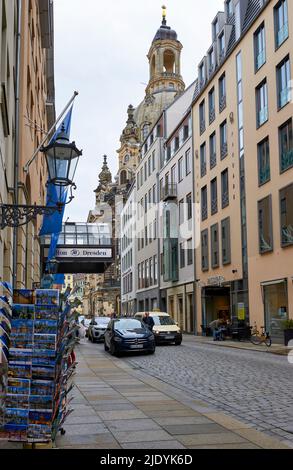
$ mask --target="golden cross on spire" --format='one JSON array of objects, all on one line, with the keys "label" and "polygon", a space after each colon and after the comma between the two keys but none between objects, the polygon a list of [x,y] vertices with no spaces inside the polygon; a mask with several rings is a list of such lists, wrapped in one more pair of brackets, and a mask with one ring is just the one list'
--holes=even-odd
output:
[{"label": "golden cross on spire", "polygon": [[167,8],[165,5],[164,5],[162,7],[162,11],[163,19],[162,24],[166,25]]}]

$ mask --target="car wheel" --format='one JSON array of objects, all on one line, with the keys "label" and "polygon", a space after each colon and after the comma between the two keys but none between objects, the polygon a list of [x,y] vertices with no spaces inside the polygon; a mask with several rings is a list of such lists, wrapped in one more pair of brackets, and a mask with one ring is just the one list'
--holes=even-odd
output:
[{"label": "car wheel", "polygon": [[182,340],[178,341],[175,341],[175,345],[181,345],[182,341]]},{"label": "car wheel", "polygon": [[113,354],[113,357],[116,353],[116,348],[114,344],[112,343],[110,343],[110,352],[112,356]]},{"label": "car wheel", "polygon": [[149,350],[148,354],[153,355],[155,353],[155,349],[150,351]]}]

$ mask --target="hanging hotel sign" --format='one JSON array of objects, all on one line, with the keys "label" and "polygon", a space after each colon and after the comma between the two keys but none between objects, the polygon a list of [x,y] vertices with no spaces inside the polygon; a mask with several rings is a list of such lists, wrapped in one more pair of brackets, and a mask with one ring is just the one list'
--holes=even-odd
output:
[{"label": "hanging hotel sign", "polygon": [[222,276],[216,276],[208,278],[207,283],[210,286],[219,286],[225,282],[225,278]]},{"label": "hanging hotel sign", "polygon": [[83,248],[58,248],[56,251],[56,258],[85,258],[89,259],[98,258],[103,258],[107,259],[112,257],[112,250],[111,248],[107,249]]}]

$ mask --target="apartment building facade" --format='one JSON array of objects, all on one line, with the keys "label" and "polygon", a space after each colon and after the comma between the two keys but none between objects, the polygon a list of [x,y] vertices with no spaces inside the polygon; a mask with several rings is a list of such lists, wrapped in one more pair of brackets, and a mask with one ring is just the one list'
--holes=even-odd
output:
[{"label": "apartment building facade", "polygon": [[219,12],[212,24],[213,44],[199,66],[198,86],[193,103],[193,124],[195,156],[195,188],[196,200],[200,205],[201,241],[196,253],[197,289],[197,324],[206,326],[217,317],[228,317],[234,322],[264,325],[278,342],[282,336],[281,327],[282,321],[292,314],[293,291],[291,266],[293,261],[292,238],[292,164],[292,103],[290,99],[290,82],[292,74],[293,41],[290,35],[292,28],[292,4],[286,0],[268,1],[226,0],[224,12]]},{"label": "apartment building facade", "polygon": [[[15,133],[13,128],[15,121],[15,104],[14,71],[16,68],[16,46],[17,24],[17,12],[16,3],[9,0],[3,0],[0,4],[1,36],[0,52],[1,74],[0,105],[1,109],[0,118],[0,204],[13,204],[15,197],[14,185],[15,175]],[[12,283],[13,279],[13,229],[6,228],[0,231],[0,280]]]}]

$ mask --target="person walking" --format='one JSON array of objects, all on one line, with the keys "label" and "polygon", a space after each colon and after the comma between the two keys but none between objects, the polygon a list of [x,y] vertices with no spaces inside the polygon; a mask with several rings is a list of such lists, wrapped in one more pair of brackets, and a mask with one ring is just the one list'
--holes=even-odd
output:
[{"label": "person walking", "polygon": [[143,319],[142,317],[142,322],[151,330],[149,331],[153,331],[154,324],[155,324],[153,319],[149,314],[149,312],[145,312]]}]

